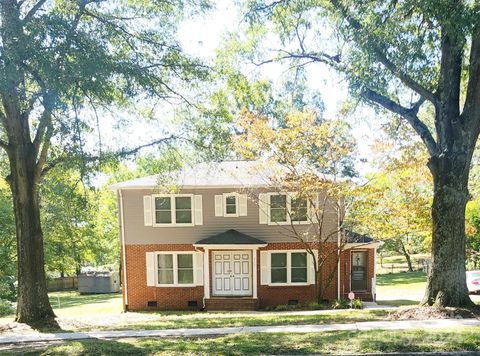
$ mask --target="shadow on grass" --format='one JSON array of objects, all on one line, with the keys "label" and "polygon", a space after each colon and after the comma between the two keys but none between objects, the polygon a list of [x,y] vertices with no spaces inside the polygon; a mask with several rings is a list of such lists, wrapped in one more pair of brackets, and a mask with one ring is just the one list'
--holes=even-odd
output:
[{"label": "shadow on grass", "polygon": [[384,274],[378,275],[376,280],[377,286],[387,286],[394,285],[396,286],[404,284],[421,283],[426,281],[426,272],[399,272],[401,273]]},{"label": "shadow on grass", "polygon": [[416,300],[400,299],[396,299],[392,300],[378,300],[375,302],[379,305],[392,306],[412,306],[419,305],[420,301]]},{"label": "shadow on grass", "polygon": [[391,331],[372,330],[368,332],[356,331],[341,331],[318,333],[293,334],[289,333],[272,333],[242,334],[205,338],[172,338],[164,339],[160,338],[70,341],[59,345],[51,345],[47,347],[24,350],[23,354],[88,355],[133,354],[137,355],[162,354],[218,354],[233,355],[256,354],[319,354],[351,352],[361,353],[409,352],[479,350],[480,331],[476,329],[462,330],[431,331],[415,330]]}]

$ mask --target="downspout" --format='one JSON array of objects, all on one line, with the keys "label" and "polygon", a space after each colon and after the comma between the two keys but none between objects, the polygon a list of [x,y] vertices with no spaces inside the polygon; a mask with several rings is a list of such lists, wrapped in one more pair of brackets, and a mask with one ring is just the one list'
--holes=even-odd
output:
[{"label": "downspout", "polygon": [[124,290],[124,308],[123,306],[124,311],[128,311],[128,294],[127,281],[126,258],[126,254],[125,235],[124,218],[123,203],[123,199],[122,192],[119,188],[118,194],[120,221],[121,228],[120,233],[121,233],[122,255],[123,272],[124,280],[124,285],[123,283]]},{"label": "downspout", "polygon": [[340,289],[340,283],[341,279],[340,272],[341,262],[340,264],[341,254],[341,250],[340,252],[341,246],[341,240],[340,219],[340,212],[337,212],[337,263],[337,299],[340,299],[341,294]]},{"label": "downspout", "polygon": [[[206,274],[205,273],[205,265],[204,260],[205,260],[204,256],[205,256],[204,254],[202,260],[203,272],[203,279],[204,277],[203,284],[205,289],[205,282],[206,284],[205,278]],[[202,304],[202,310],[205,310],[206,306],[206,300],[205,302],[206,296],[205,298],[205,293],[203,293]],[[209,253],[206,251],[201,251],[198,246],[194,246],[195,251],[198,252]]]}]

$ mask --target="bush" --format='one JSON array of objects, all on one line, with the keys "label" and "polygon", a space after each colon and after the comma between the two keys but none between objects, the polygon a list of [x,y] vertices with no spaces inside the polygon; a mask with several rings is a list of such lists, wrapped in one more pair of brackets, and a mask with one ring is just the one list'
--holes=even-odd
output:
[{"label": "bush", "polygon": [[328,309],[328,305],[324,304],[326,303],[311,302],[310,304],[309,302],[306,309],[311,310],[323,310]]},{"label": "bush", "polygon": [[15,310],[12,303],[6,300],[0,299],[0,317],[3,316],[5,316],[13,314],[15,311]]},{"label": "bush", "polygon": [[14,301],[16,300],[16,288],[15,284],[16,281],[14,276],[10,276],[0,275],[0,299],[5,299],[13,302]]},{"label": "bush", "polygon": [[352,308],[355,309],[363,309],[363,302],[359,299],[357,298],[352,301]]},{"label": "bush", "polygon": [[350,307],[350,301],[346,299],[337,299],[332,302],[331,307],[333,309],[349,309]]}]

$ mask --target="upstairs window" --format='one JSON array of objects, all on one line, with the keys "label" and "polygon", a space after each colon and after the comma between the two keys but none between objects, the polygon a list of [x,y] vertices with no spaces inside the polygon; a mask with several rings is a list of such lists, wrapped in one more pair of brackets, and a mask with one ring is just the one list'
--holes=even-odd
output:
[{"label": "upstairs window", "polygon": [[224,194],[224,216],[238,216],[238,199],[237,194]]},{"label": "upstairs window", "polygon": [[269,217],[268,224],[290,224],[291,222],[300,223],[309,223],[309,206],[306,198],[294,198],[286,194],[269,193],[269,206],[268,213]]},{"label": "upstairs window", "polygon": [[270,198],[270,221],[273,222],[287,222],[287,196],[283,194],[280,194],[276,195],[271,195]]},{"label": "upstairs window", "polygon": [[156,226],[171,225],[193,225],[193,214],[192,210],[193,202],[193,195],[163,195],[154,197],[155,216],[155,220],[154,222]]},{"label": "upstairs window", "polygon": [[291,201],[291,213],[290,215],[291,221],[298,222],[303,222],[308,221],[308,204],[307,199],[301,198],[292,198]]}]

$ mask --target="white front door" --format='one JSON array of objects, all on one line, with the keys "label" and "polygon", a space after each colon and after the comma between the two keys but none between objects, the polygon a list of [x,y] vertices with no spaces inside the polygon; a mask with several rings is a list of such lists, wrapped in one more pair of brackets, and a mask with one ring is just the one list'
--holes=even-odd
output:
[{"label": "white front door", "polygon": [[252,256],[251,251],[213,251],[213,296],[248,296],[252,295]]}]

